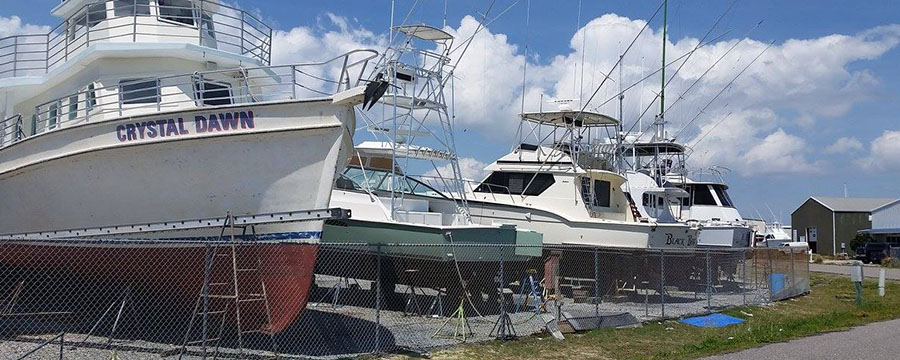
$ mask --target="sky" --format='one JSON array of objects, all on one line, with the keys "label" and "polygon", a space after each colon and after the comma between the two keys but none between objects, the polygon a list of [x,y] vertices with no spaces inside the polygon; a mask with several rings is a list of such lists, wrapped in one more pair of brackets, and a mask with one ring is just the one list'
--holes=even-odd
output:
[{"label": "sky", "polygon": [[[868,1],[749,1],[669,0],[666,52],[670,61],[693,50],[705,36],[709,43],[695,50],[683,65],[679,61],[667,68],[666,107],[669,132],[694,150],[688,164],[694,171],[716,167],[723,170],[732,198],[745,217],[772,219],[768,207],[783,223],[790,223],[790,213],[810,195],[842,196],[845,183],[850,197],[900,197],[900,55],[900,3],[894,0]],[[659,1],[573,1],[505,0],[487,1],[457,0],[396,0],[393,23],[423,23],[441,27],[462,40],[472,35],[486,11],[486,27],[478,32],[456,69],[454,86],[457,148],[465,177],[481,177],[483,166],[508,152],[513,145],[524,88],[527,110],[537,110],[543,99],[582,98],[597,90],[597,99],[589,104],[590,109],[616,92],[618,85],[612,81],[597,89],[601,79],[633,39],[641,33],[623,59],[621,84],[631,84],[660,67],[662,40],[661,13],[654,17]],[[391,15],[391,1],[333,1],[241,0],[232,3],[259,16],[274,29],[273,63],[293,63],[325,59],[359,47],[381,50],[387,44]],[[21,33],[41,33],[60,22],[48,12],[59,0],[0,1],[0,37]],[[623,121],[628,129],[659,91],[660,79],[656,76],[625,93]],[[617,116],[615,101],[595,110]],[[652,112],[641,123],[652,122]],[[743,70],[758,55],[759,59]]]}]

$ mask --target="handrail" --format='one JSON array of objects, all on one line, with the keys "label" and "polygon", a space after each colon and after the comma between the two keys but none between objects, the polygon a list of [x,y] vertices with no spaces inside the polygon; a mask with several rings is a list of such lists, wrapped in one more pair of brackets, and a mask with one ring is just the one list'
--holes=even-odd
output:
[{"label": "handrail", "polygon": [[[353,86],[353,80],[359,81],[368,62],[378,56],[378,52],[370,49],[358,49],[325,61],[288,65],[225,69],[151,78],[133,79],[102,87],[93,87],[42,103],[35,107],[29,136],[25,136],[20,114],[15,128],[22,132],[22,136],[5,136],[16,116],[0,121],[0,148],[35,135],[73,125],[126,116],[137,116],[171,109],[196,108],[229,104],[249,104],[261,102],[328,96]],[[298,75],[301,71],[321,75],[316,79]],[[328,74],[339,74],[345,78],[334,80],[328,78]],[[356,76],[351,81],[349,74]]]},{"label": "handrail", "polygon": [[[0,78],[41,75],[62,64],[94,43],[101,42],[158,42],[160,37],[179,43],[190,43],[248,56],[266,65],[271,64],[272,28],[251,14],[237,8],[211,0],[201,0],[198,7],[189,7],[166,5],[161,6],[156,2],[139,3],[143,0],[132,0],[131,4],[123,6],[121,0],[105,0],[84,5],[71,16],[45,34],[25,34],[0,38]],[[178,11],[191,10],[191,16],[180,15]],[[209,4],[213,3],[218,10],[212,11]]]}]

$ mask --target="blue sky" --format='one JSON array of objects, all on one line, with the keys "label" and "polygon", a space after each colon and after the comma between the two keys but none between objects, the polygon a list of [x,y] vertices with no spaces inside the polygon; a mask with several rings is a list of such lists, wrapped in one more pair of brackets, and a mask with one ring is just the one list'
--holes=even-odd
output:
[{"label": "blue sky", "polygon": [[[726,80],[768,42],[775,41],[773,48],[738,81],[711,111],[686,128],[684,141],[694,140],[727,112],[734,113],[697,146],[699,166],[724,165],[733,170],[725,177],[732,189],[732,197],[745,216],[756,217],[756,208],[768,218],[767,204],[788,223],[790,212],[810,195],[840,195],[845,182],[851,196],[900,197],[900,88],[900,4],[895,1],[789,1],[759,0],[738,2],[713,33],[730,32],[707,54],[712,60],[760,21],[764,21],[723,63],[718,80],[703,80],[702,85],[671,118],[691,118]],[[512,132],[496,130],[514,125],[516,108],[504,104],[516,102],[523,86],[519,64],[528,61],[530,74],[527,89],[550,96],[567,97],[566,80],[560,79],[580,56],[577,33],[578,1],[531,1],[531,24],[526,35],[524,24],[527,0],[521,0],[479,35],[458,75],[464,80],[456,91],[474,95],[459,106],[458,149],[473,168],[504,154],[512,144]],[[276,30],[275,61],[312,60],[323,52],[305,51],[311,42],[321,47],[382,46],[390,18],[390,1],[326,1],[239,0],[239,7],[260,13]],[[580,34],[588,35],[584,52],[607,72],[609,62],[632,36],[626,22],[649,19],[658,1],[583,1]],[[673,55],[689,47],[689,40],[702,37],[731,1],[671,0],[669,6],[669,33]],[[59,0],[4,1],[0,11],[0,31],[13,26],[57,24],[49,11]],[[480,17],[489,1],[448,1],[447,27],[463,36],[470,34],[465,17]],[[625,58],[635,76],[658,64],[659,43],[650,38],[638,45],[644,55]],[[420,0],[408,22],[440,25],[443,17],[444,0]],[[626,95],[626,107],[637,109],[639,99],[659,84],[657,78],[645,85],[644,94]],[[485,77],[496,80],[505,91],[485,91],[486,84],[471,79]],[[399,22],[415,1],[398,0],[395,16]],[[490,14],[495,15],[516,1],[497,0]],[[667,92],[675,93],[693,80],[689,74]],[[710,62],[699,57],[685,68],[703,69]],[[661,23],[658,17],[651,22],[652,34],[658,36]],[[527,38],[530,57],[522,57]],[[9,22],[14,15],[22,19],[19,25]]]}]

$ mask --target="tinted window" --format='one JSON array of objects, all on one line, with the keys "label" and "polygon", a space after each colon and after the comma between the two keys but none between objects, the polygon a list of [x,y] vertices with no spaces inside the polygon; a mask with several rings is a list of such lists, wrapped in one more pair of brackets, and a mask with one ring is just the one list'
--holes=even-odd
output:
[{"label": "tinted window", "polygon": [[124,104],[135,104],[156,103],[158,99],[159,93],[156,80],[151,80],[143,81],[131,79],[132,80],[121,80],[119,83],[119,91],[120,101]]},{"label": "tinted window", "polygon": [[194,18],[193,3],[189,0],[158,0],[159,7],[158,11],[161,18],[188,25],[194,25]]},{"label": "tinted window", "polygon": [[194,83],[195,91],[198,100],[202,100],[202,104],[215,106],[216,105],[227,105],[232,104],[230,86],[226,84],[209,82],[205,81],[202,83],[198,81]]},{"label": "tinted window", "polygon": [[693,187],[693,204],[698,205],[705,205],[718,206],[710,190],[708,185],[698,185]]},{"label": "tinted window", "polygon": [[149,15],[150,13],[149,0],[114,0],[113,4],[114,6],[114,12],[115,16],[132,16],[136,14],[139,15]]},{"label": "tinted window", "polygon": [[106,3],[96,3],[88,6],[87,19],[88,24],[91,28],[107,18],[106,9]]},{"label": "tinted window", "polygon": [[723,206],[730,207],[734,207],[734,206],[723,185],[713,185],[714,190],[715,189],[717,196],[722,203]]},{"label": "tinted window", "polygon": [[73,120],[76,118],[78,109],[78,96],[76,95],[74,96],[70,96],[69,99],[68,116],[68,120]]},{"label": "tinted window", "polygon": [[500,193],[521,194],[529,196],[535,196],[540,194],[552,185],[555,181],[552,174],[544,174],[508,172],[494,172],[480,185],[474,190],[477,192],[485,192]]},{"label": "tinted window", "polygon": [[609,181],[594,180],[594,194],[593,205],[600,207],[610,207],[610,191],[611,185]]},{"label": "tinted window", "polygon": [[58,122],[58,103],[54,103],[49,106],[48,120],[47,125],[48,123],[48,129],[50,129],[55,128],[55,127]]},{"label": "tinted window", "polygon": [[[680,198],[681,204],[682,206],[689,207],[692,205],[692,201],[691,196],[688,196]],[[687,191],[688,191],[689,195],[693,190],[693,186],[683,185],[678,187],[682,188]]]},{"label": "tinted window", "polygon": [[88,110],[92,110],[95,105],[96,107],[96,99],[95,86],[93,83],[88,85],[86,95],[86,109]]}]

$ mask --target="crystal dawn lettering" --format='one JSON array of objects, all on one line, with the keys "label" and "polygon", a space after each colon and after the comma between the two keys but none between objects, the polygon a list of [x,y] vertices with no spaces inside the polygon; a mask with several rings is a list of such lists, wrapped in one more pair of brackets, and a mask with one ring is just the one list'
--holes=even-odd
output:
[{"label": "crystal dawn lettering", "polygon": [[253,129],[255,125],[254,115],[253,111],[240,111],[236,112],[201,115],[194,115],[193,126],[186,125],[183,117],[117,125],[116,130],[116,135],[119,142],[124,142],[148,139],[172,137],[194,134],[199,134],[232,131],[243,129]]}]

